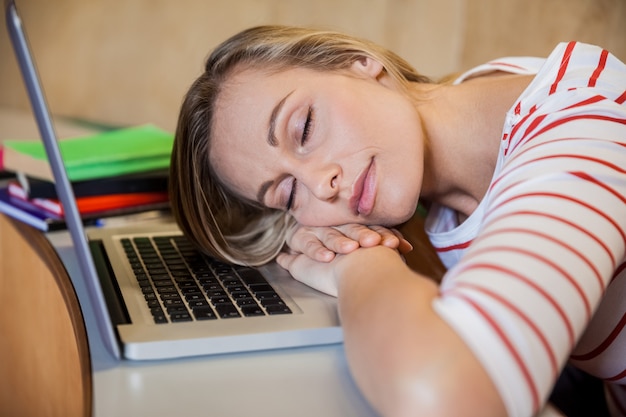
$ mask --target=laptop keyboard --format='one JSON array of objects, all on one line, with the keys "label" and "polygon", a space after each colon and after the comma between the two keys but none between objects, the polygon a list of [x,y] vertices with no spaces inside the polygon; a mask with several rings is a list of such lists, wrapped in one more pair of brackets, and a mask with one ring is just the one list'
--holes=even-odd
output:
[{"label": "laptop keyboard", "polygon": [[184,322],[196,320],[206,320],[261,316],[292,313],[289,308],[258,270],[251,268],[227,264],[202,254],[193,247],[184,236],[168,236],[125,238],[121,242],[154,319],[155,323]]}]

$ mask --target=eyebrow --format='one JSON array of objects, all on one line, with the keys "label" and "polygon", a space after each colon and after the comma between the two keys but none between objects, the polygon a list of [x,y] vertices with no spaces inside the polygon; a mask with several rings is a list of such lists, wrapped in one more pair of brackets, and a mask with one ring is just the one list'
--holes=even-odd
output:
[{"label": "eyebrow", "polygon": [[273,109],[270,116],[269,124],[269,128],[267,141],[271,146],[276,147],[278,143],[275,133],[276,125],[276,121],[277,117],[285,103],[287,99],[294,91],[290,91],[282,100],[281,99]]},{"label": "eyebrow", "polygon": [[[287,99],[294,91],[290,91],[283,99],[281,99],[273,109],[270,116],[269,123],[269,127],[267,141],[270,146],[274,147],[278,146],[278,142],[277,138],[275,134],[276,126],[276,121],[277,117],[285,103]],[[257,193],[257,200],[260,204],[264,204],[265,195],[274,182],[272,179],[263,183],[260,187]]]}]

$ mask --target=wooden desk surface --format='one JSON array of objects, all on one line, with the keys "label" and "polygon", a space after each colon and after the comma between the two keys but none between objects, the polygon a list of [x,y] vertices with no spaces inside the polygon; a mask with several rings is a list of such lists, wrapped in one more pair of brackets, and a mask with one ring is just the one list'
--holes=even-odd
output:
[{"label": "wooden desk surface", "polygon": [[63,265],[49,242],[42,233],[31,227],[0,214],[0,374],[2,378],[0,390],[0,416],[58,416],[68,417],[92,415],[92,383],[89,350],[84,322],[74,289]]},{"label": "wooden desk surface", "polygon": [[[40,231],[0,214],[0,377],[0,416],[87,416],[92,414],[93,385],[88,342],[83,316],[71,281],[59,257],[47,238]],[[0,139],[37,139],[39,135],[32,112],[0,106]],[[88,134],[91,130],[60,120],[56,125],[58,137],[65,138]]]}]

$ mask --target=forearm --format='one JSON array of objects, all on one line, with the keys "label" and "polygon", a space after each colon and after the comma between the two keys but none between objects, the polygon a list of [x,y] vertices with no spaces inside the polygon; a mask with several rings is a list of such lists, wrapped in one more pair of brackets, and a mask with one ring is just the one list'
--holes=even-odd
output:
[{"label": "forearm", "polygon": [[369,401],[385,416],[460,416],[464,415],[497,416],[506,415],[503,406],[490,380],[474,356],[456,334],[431,309],[432,299],[437,296],[437,287],[431,280],[413,273],[401,260],[396,252],[382,247],[358,250],[344,258],[338,266],[339,308],[344,330],[346,351],[355,380]]}]

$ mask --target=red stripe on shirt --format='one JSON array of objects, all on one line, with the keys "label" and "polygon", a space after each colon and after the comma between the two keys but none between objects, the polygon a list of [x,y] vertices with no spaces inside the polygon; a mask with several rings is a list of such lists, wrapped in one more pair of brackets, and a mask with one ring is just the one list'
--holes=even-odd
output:
[{"label": "red stripe on shirt", "polygon": [[626,91],[625,91],[614,101],[619,104],[623,104],[626,100]]},{"label": "red stripe on shirt", "polygon": [[[542,115],[533,121],[522,137],[521,140],[516,143],[513,150],[517,149],[517,147],[534,139],[538,136],[564,124],[569,122],[588,119],[591,120],[599,120],[613,122],[621,124],[626,124],[626,119],[614,118],[615,117],[596,115],[578,115],[560,119],[545,126],[530,137],[524,137],[527,135],[531,134],[537,124],[538,124],[545,119],[546,115]],[[511,139],[515,134],[516,132],[531,114],[529,113],[511,130]],[[582,102],[576,104],[563,109],[569,109],[573,107],[594,103],[593,99],[600,101],[597,95],[596,97],[590,98],[588,103]],[[507,149],[506,155],[509,150]]]},{"label": "red stripe on shirt", "polygon": [[606,378],[604,378],[604,380],[609,381],[617,381],[625,377],[626,377],[626,369],[624,369],[624,370],[614,376]]},{"label": "red stripe on shirt", "polygon": [[563,322],[567,331],[570,346],[573,346],[575,339],[573,327],[566,314],[560,305],[550,294],[531,279],[514,270],[509,269],[502,266],[485,263],[475,263],[464,267],[459,271],[482,270],[492,270],[509,276],[516,279],[520,282],[525,284],[545,299],[548,304],[552,306]]},{"label": "red stripe on shirt", "polygon": [[606,99],[606,97],[601,95],[597,95],[590,98],[574,104],[563,108],[563,110],[566,110],[574,108],[581,107],[585,105],[593,104],[602,101]]},{"label": "red stripe on shirt", "polygon": [[596,68],[591,77],[588,84],[589,87],[595,87],[597,80],[604,69],[607,61],[608,55],[608,51],[606,50],[602,50],[597,68]]},{"label": "red stripe on shirt", "polygon": [[492,328],[496,333],[508,350],[521,372],[531,394],[533,402],[533,415],[539,409],[539,395],[538,390],[531,376],[529,371],[520,355],[514,347],[514,344],[507,338],[505,333],[498,325],[489,314],[482,309],[477,303],[462,294],[456,294],[454,295],[462,299],[475,309]]},{"label": "red stripe on shirt", "polygon": [[600,187],[607,191],[615,196],[625,204],[626,204],[626,196],[624,196],[620,193],[603,182],[600,181],[584,172],[571,172],[571,174]]},{"label": "red stripe on shirt", "polygon": [[[601,159],[588,157],[584,155],[568,154],[557,154],[553,155],[548,155],[528,160],[525,161],[517,166],[512,170],[502,175],[492,183],[491,188],[492,189],[502,180],[508,175],[513,174],[518,169],[527,165],[540,161],[559,158],[567,158],[583,160],[590,162],[598,163],[621,174],[625,174],[626,170],[621,168],[621,167]],[[554,141],[544,142],[528,148],[519,154],[520,155],[540,146],[549,144]],[[567,140],[567,139],[560,139],[553,141]]]},{"label": "red stripe on shirt", "polygon": [[528,70],[527,68],[517,65],[509,63],[497,61],[491,61],[493,62],[489,62],[489,65],[503,66],[508,67],[515,68],[526,71]]},{"label": "red stripe on shirt", "polygon": [[[600,209],[586,202],[568,195],[564,195],[551,192],[534,192],[532,193],[519,194],[499,204],[496,208],[504,206],[506,204],[521,198],[532,197],[551,197],[566,200],[575,203],[592,211],[599,215],[610,223],[620,235],[626,245],[626,233],[617,222]],[[615,263],[611,266],[615,269]]]},{"label": "red stripe on shirt", "polygon": [[[510,213],[513,215],[517,213],[543,216],[563,223],[576,229],[585,234],[592,239],[599,245],[602,247],[609,257],[611,261],[612,270],[616,268],[617,261],[610,249],[603,240],[598,237],[589,230],[584,228],[580,225],[572,222],[567,219],[549,213],[528,211],[524,210],[525,211],[517,211]],[[486,212],[484,217],[486,218],[494,211],[509,202],[516,200],[519,196],[507,200]],[[505,193],[509,188],[513,188],[521,182],[517,182],[503,189],[501,193]],[[497,217],[491,221],[497,220],[499,218]],[[528,194],[527,194],[524,196],[533,196]],[[509,212],[505,215],[508,216]],[[604,284],[602,286],[604,289]]]},{"label": "red stripe on shirt", "polygon": [[586,353],[575,355],[571,355],[570,358],[575,360],[582,361],[586,361],[594,358],[598,356],[604,352],[617,338],[626,325],[626,312],[624,314],[616,326],[611,332],[597,347]]},{"label": "red stripe on shirt", "polygon": [[[476,250],[472,252],[472,257],[484,253],[490,253],[496,251],[504,251],[518,253],[535,259],[549,266],[560,273],[575,290],[578,294],[585,309],[587,319],[591,318],[591,306],[590,301],[578,282],[566,271],[558,265],[549,259],[529,250],[521,249],[517,247],[499,245],[501,246],[493,247]],[[501,233],[522,233],[534,235],[549,240],[566,249],[576,254],[582,260],[589,265],[590,263],[580,252],[576,251],[568,244],[555,238],[539,232],[517,228],[509,228],[507,229],[500,229],[496,232],[487,232],[482,236],[492,236]],[[602,291],[604,289],[601,278],[598,276]]]},{"label": "red stripe on shirt", "polygon": [[518,129],[522,127],[522,125],[526,122],[529,117],[531,117],[536,110],[537,109],[534,105],[525,116],[519,121],[513,127],[510,134],[510,138],[515,136]]},{"label": "red stripe on shirt", "polygon": [[[562,158],[582,160],[589,162],[597,163],[617,172],[621,174],[626,174],[626,169],[605,160],[584,155],[570,154],[557,154],[553,155],[548,155],[541,157],[536,158],[519,165],[520,166],[526,165],[528,163],[551,159]],[[577,175],[573,172],[569,173],[573,175]]]},{"label": "red stripe on shirt", "polygon": [[599,120],[617,123],[626,125],[626,119],[617,118],[608,116],[598,115],[578,115],[560,119],[551,123],[540,130],[533,135],[533,138],[550,130],[564,124],[572,121],[581,120]]},{"label": "red stripe on shirt", "polygon": [[436,252],[447,252],[455,250],[464,249],[470,246],[472,242],[472,240],[466,242],[449,246],[443,247],[435,247]]},{"label": "red stripe on shirt", "polygon": [[532,331],[536,335],[547,354],[551,365],[553,377],[556,377],[558,370],[558,362],[555,353],[544,334],[537,326],[533,320],[508,300],[490,289],[481,287],[475,284],[464,282],[466,283],[459,283],[457,288],[468,288],[477,291],[494,299],[514,312]]},{"label": "red stripe on shirt", "polygon": [[[492,218],[489,224],[502,219],[510,219],[512,216],[521,215],[537,216],[542,217],[563,223],[584,234],[589,238],[593,240],[603,248],[613,265],[615,264],[615,260],[613,256],[605,242],[595,235],[590,230],[585,229],[581,226],[570,221],[549,213],[525,210],[519,210],[521,211],[507,212],[505,215]],[[541,234],[549,240],[550,240],[560,244],[578,256],[589,268],[593,270],[595,276],[601,292],[605,291],[605,285],[602,279],[602,275],[595,265],[591,260],[572,246],[561,241],[556,241],[556,239],[549,235]],[[521,229],[523,232],[530,233],[530,231],[526,229]],[[540,232],[533,232],[534,234],[538,234]]]},{"label": "red stripe on shirt", "polygon": [[559,83],[562,79],[567,69],[572,52],[575,46],[576,42],[570,42],[567,46],[562,59],[557,76],[554,82],[551,86],[549,94],[552,94],[556,92]]},{"label": "red stripe on shirt", "polygon": [[[546,114],[542,114],[544,115],[540,115],[534,119],[532,121],[527,128],[524,133],[522,137],[526,137],[535,130],[540,123],[549,115]],[[516,148],[521,142],[522,144],[523,140],[516,144]]]}]

